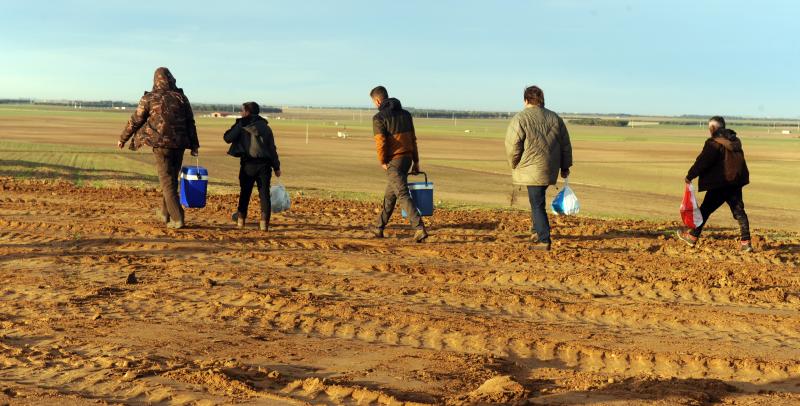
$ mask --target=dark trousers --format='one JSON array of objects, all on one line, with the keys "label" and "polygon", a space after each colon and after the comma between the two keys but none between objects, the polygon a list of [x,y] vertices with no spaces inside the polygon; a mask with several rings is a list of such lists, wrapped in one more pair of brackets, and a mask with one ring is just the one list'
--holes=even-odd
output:
[{"label": "dark trousers", "polygon": [[420,229],[424,229],[424,224],[416,209],[415,205],[411,199],[409,190],[407,184],[408,173],[412,164],[412,158],[404,156],[395,159],[390,162],[386,171],[387,179],[387,185],[383,201],[383,208],[378,220],[377,226],[382,229],[386,227],[393,212],[398,199],[401,206],[407,213],[410,223],[413,228]]},{"label": "dark trousers", "polygon": [[184,221],[184,211],[180,203],[178,192],[179,182],[178,178],[182,165],[184,149],[153,148],[156,165],[163,196],[161,208],[161,213],[169,216],[170,221]]},{"label": "dark trousers", "polygon": [[700,208],[703,220],[702,224],[690,232],[694,237],[699,237],[711,214],[715,212],[723,203],[727,203],[733,216],[739,223],[742,241],[750,241],[749,221],[745,211],[742,193],[742,187],[738,186],[728,186],[721,188],[708,190],[706,193]]},{"label": "dark trousers", "polygon": [[243,218],[246,218],[254,183],[257,185],[259,195],[261,211],[261,219],[270,222],[271,212],[270,185],[272,173],[272,167],[268,164],[241,164],[239,173],[240,191],[238,206],[237,210]]},{"label": "dark trousers", "polygon": [[538,236],[538,241],[547,243],[551,242],[550,231],[550,226],[546,211],[546,206],[545,197],[548,186],[527,186],[528,194],[531,207],[531,214],[532,230],[533,228]]}]

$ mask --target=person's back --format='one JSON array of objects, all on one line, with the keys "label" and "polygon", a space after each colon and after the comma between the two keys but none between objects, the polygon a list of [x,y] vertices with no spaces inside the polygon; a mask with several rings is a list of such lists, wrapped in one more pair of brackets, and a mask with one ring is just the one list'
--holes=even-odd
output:
[{"label": "person's back", "polygon": [[231,144],[229,154],[240,158],[240,169],[239,173],[240,193],[237,211],[233,213],[232,218],[240,229],[245,227],[253,185],[257,184],[261,209],[259,228],[263,231],[268,231],[271,218],[271,206],[270,185],[273,169],[276,176],[281,177],[280,161],[275,143],[274,135],[266,119],[260,116],[260,108],[257,102],[247,102],[242,104],[241,116],[223,136],[225,142]]},{"label": "person's back", "polygon": [[[242,133],[239,139],[242,147],[245,152],[242,157],[243,164],[252,161],[270,163],[279,159],[277,153],[273,132],[269,126],[267,120],[260,116],[255,116],[250,120],[242,119],[241,127]],[[278,162],[274,167],[280,167]]]},{"label": "person's back", "polygon": [[184,151],[189,148],[193,157],[198,155],[199,143],[191,106],[188,99],[180,88],[177,88],[175,79],[167,68],[161,67],[155,71],[152,91],[146,92],[140,100],[136,110],[130,118],[121,134],[117,145],[120,149],[131,139],[130,149],[137,150],[144,145],[152,147],[163,195],[162,207],[156,210],[157,218],[172,228],[181,228],[184,224],[184,212],[178,199],[178,177],[182,164]]},{"label": "person's back", "polygon": [[390,98],[385,87],[377,86],[371,90],[370,96],[378,111],[373,117],[373,132],[376,144],[377,158],[387,176],[387,185],[384,195],[383,208],[372,231],[376,238],[383,238],[385,229],[394,210],[395,204],[399,201],[408,215],[409,221],[416,230],[413,240],[417,242],[424,242],[428,235],[421,217],[411,197],[407,183],[409,170],[413,173],[419,173],[420,169],[416,135],[411,114],[402,108],[400,101],[394,98]]},{"label": "person's back", "polygon": [[743,187],[749,183],[749,173],[744,156],[742,144],[735,131],[725,128],[714,131],[704,144],[703,150],[690,170],[687,177],[692,178],[699,177],[698,190],[703,191],[729,186]]},{"label": "person's back", "polygon": [[406,110],[402,108],[401,102],[395,98],[387,98],[381,104],[378,111],[373,118],[373,124],[378,152],[379,159],[382,164],[388,164],[392,159],[406,155],[412,158],[413,163],[419,161],[416,143],[416,137],[411,114]]},{"label": "person's back", "polygon": [[505,149],[512,172],[512,184],[526,186],[531,207],[532,234],[530,239],[535,242],[530,248],[538,250],[549,250],[551,245],[550,226],[545,207],[545,194],[549,185],[554,185],[560,172],[565,179],[569,174],[572,163],[572,150],[568,131],[562,119],[555,113],[545,108],[543,91],[537,86],[526,87],[523,97],[525,108],[513,117],[508,126],[505,139]]},{"label": "person's back", "polygon": [[747,167],[741,141],[737,136],[736,132],[726,128],[724,117],[715,116],[708,120],[710,137],[705,141],[703,148],[685,177],[685,182],[690,185],[694,178],[699,177],[698,187],[700,191],[706,191],[700,210],[703,222],[691,230],[677,230],[676,234],[678,238],[692,247],[696,245],[703,230],[709,218],[723,203],[727,203],[733,216],[739,224],[741,236],[740,241],[740,249],[749,252],[753,250],[749,225],[749,219],[745,210],[742,188],[749,183],[749,171]]},{"label": "person's back", "polygon": [[184,149],[196,150],[199,146],[194,118],[190,103],[182,89],[176,87],[174,78],[167,68],[158,68],[154,75],[154,84],[151,92],[145,92],[136,110],[123,131],[121,139],[126,141],[136,134],[129,148],[135,150],[145,145],[155,148]]},{"label": "person's back", "polygon": [[[509,127],[524,134],[521,152],[510,145],[511,149],[519,151],[519,155],[511,156],[511,162],[514,169],[512,176],[513,183],[521,185],[551,185],[556,183],[559,170],[563,167],[567,168],[571,167],[571,144],[563,120],[554,112],[543,107],[535,106],[530,106],[517,113],[512,119]],[[507,138],[507,142],[518,138]]]}]

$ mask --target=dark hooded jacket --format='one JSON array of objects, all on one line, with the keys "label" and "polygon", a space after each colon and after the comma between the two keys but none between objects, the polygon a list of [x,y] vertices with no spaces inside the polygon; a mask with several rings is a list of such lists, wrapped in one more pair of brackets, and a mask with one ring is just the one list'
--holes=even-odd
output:
[{"label": "dark hooded jacket", "polygon": [[270,166],[276,171],[280,170],[280,162],[272,130],[269,126],[267,120],[260,116],[238,118],[235,123],[230,129],[226,131],[223,137],[226,143],[232,144],[228,153],[233,156],[240,157],[242,165],[249,164],[258,164],[262,163]]},{"label": "dark hooded jacket", "polygon": [[154,76],[154,84],[151,92],[145,92],[138,105],[136,110],[128,122],[120,137],[121,142],[126,142],[132,138],[129,149],[136,150],[145,145],[155,148],[186,149],[198,149],[199,145],[195,123],[191,106],[182,89],[176,87],[175,79],[167,68],[161,67],[156,70]]},{"label": "dark hooded jacket", "polygon": [[736,132],[728,129],[720,129],[715,132],[705,143],[702,151],[686,176],[689,181],[699,176],[699,192],[729,186],[746,186],[749,182],[749,173],[744,156],[741,140],[737,136]]},{"label": "dark hooded jacket", "polygon": [[388,164],[391,160],[401,156],[411,157],[414,163],[418,163],[419,159],[415,132],[411,114],[402,108],[400,101],[395,98],[387,98],[381,103],[378,113],[373,116],[373,132],[375,137],[378,160],[382,164]]}]

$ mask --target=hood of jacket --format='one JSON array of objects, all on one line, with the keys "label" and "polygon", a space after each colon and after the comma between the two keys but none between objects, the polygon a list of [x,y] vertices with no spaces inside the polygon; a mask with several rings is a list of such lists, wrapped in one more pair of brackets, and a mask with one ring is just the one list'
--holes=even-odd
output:
[{"label": "hood of jacket", "polygon": [[726,149],[733,152],[739,152],[743,151],[742,146],[741,140],[737,136],[736,132],[732,130],[726,129],[720,129],[713,134],[712,137],[713,140],[721,145]]},{"label": "hood of jacket", "polygon": [[238,123],[243,127],[252,125],[257,122],[263,122],[264,124],[268,124],[268,120],[267,120],[263,117],[259,115],[251,115],[251,116],[239,118],[235,121]]},{"label": "hood of jacket", "polygon": [[402,106],[400,101],[395,98],[388,98],[383,100],[379,108],[380,111],[397,111],[402,110]]},{"label": "hood of jacket", "polygon": [[154,72],[153,87],[153,92],[160,91],[179,90],[176,85],[176,81],[174,77],[171,73],[168,68],[164,67],[160,67]]}]

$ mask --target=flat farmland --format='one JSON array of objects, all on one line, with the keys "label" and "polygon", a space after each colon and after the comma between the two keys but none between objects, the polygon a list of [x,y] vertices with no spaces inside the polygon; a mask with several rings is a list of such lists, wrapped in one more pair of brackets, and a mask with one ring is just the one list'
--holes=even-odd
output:
[{"label": "flat farmland", "polygon": [[[707,138],[704,128],[680,126],[625,128],[569,126],[573,144],[575,164],[570,181],[582,204],[582,214],[602,218],[627,218],[675,221],[683,189],[682,179]],[[155,173],[150,152],[144,149],[137,153],[115,150],[114,144],[130,112],[92,112],[32,109],[26,106],[0,107],[0,174],[11,176],[67,176],[78,182],[92,182],[96,185],[124,182],[155,185]],[[284,166],[283,182],[291,191],[378,200],[384,186],[384,180],[375,156],[371,125],[371,110],[326,110],[286,109],[284,113],[270,118]],[[508,120],[424,119],[416,119],[422,165],[435,185],[436,200],[449,207],[527,208],[527,193],[512,186],[502,140]],[[796,135],[768,134],[765,127],[736,127],[735,123],[730,126],[737,130],[743,140],[751,174],[751,185],[745,188],[745,202],[754,228],[800,230],[800,184],[793,178],[800,168],[800,139]],[[209,168],[215,190],[236,188],[238,160],[227,156],[222,134],[232,123],[232,119],[197,117],[201,146],[201,164]],[[710,220],[716,226],[735,226],[728,211],[724,208]],[[338,131],[348,132],[348,139],[337,138]],[[556,194],[556,188],[549,188],[550,195]]]},{"label": "flat farmland", "polygon": [[[675,228],[684,172],[701,147],[705,136],[699,127],[623,128],[570,127],[576,158],[573,182],[584,209],[581,216],[553,217],[554,249],[547,253],[528,251],[529,217],[524,194],[514,201],[501,143],[506,120],[417,120],[423,165],[435,183],[439,207],[430,221],[431,238],[423,245],[409,242],[413,232],[396,217],[384,240],[371,239],[365,227],[373,221],[384,184],[375,156],[368,111],[290,109],[272,120],[293,202],[292,210],[275,215],[270,234],[261,233],[252,225],[240,231],[229,220],[235,205],[238,161],[226,156],[221,134],[233,121],[199,117],[201,164],[211,169],[212,191],[206,208],[187,211],[187,228],[169,231],[150,214],[160,200],[150,152],[120,151],[113,147],[129,113],[64,111],[14,106],[0,111],[0,404],[316,405],[525,404],[554,405],[761,405],[800,404],[800,236],[797,224],[797,139],[767,134],[761,127],[741,128],[754,182],[745,192],[753,226],[756,253],[736,252],[736,231],[725,208],[716,215],[703,243],[692,250],[669,236]],[[336,138],[337,130],[350,133],[347,139]]]}]

